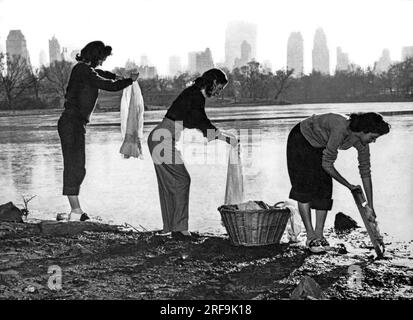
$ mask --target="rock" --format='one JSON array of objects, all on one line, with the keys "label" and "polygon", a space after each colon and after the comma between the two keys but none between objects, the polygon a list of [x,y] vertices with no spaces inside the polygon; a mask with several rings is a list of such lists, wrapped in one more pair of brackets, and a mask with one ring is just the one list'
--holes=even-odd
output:
[{"label": "rock", "polygon": [[15,206],[12,202],[8,202],[8,203],[1,205],[0,206],[0,222],[14,222],[23,223],[22,215],[23,215],[21,210]]},{"label": "rock", "polygon": [[354,220],[349,216],[341,212],[338,212],[335,217],[334,227],[336,231],[342,232],[344,231],[348,231],[359,227],[356,222],[355,220]]},{"label": "rock", "polygon": [[324,297],[323,295],[320,287],[315,280],[310,277],[306,276],[300,281],[298,285],[293,291],[290,296],[291,301],[292,300],[315,299],[323,299]]},{"label": "rock", "polygon": [[337,246],[337,253],[342,254],[347,254],[348,252],[344,244],[339,243]]}]

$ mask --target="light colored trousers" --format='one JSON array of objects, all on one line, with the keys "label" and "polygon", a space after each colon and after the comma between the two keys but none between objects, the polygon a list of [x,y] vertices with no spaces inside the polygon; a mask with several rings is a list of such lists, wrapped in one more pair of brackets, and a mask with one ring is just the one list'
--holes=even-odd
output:
[{"label": "light colored trousers", "polygon": [[191,181],[190,176],[183,162],[181,153],[176,147],[176,143],[179,139],[183,130],[183,126],[178,122],[165,118],[162,122],[152,130],[148,137],[148,145],[154,165],[157,177],[159,194],[163,223],[163,232],[182,231],[188,230],[189,200],[190,183]]}]

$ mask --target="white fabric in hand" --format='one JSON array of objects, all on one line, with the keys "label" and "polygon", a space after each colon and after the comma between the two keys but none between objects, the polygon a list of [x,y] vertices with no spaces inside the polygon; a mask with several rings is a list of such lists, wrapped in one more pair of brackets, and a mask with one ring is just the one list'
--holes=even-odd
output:
[{"label": "white fabric in hand", "polygon": [[124,140],[120,149],[120,153],[124,155],[125,158],[133,157],[143,159],[142,143],[143,139],[144,113],[144,103],[140,87],[137,81],[134,81],[132,85],[124,89],[121,101],[120,113],[121,117],[121,133]]}]

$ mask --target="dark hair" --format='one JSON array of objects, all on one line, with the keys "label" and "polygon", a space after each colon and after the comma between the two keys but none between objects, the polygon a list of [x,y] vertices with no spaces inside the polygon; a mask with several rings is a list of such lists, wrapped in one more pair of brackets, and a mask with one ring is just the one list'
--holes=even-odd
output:
[{"label": "dark hair", "polygon": [[368,112],[366,113],[352,113],[350,116],[350,130],[354,132],[375,133],[381,135],[389,133],[390,129],[390,125],[386,122],[380,114],[372,112]]},{"label": "dark hair", "polygon": [[205,72],[199,77],[195,79],[195,86],[199,87],[201,89],[205,89],[205,92],[208,97],[211,96],[214,84],[214,80],[215,80],[217,84],[220,84],[224,85],[228,83],[228,79],[226,75],[222,70],[217,68],[213,68]]},{"label": "dark hair", "polygon": [[109,56],[110,56],[112,52],[112,48],[110,46],[106,46],[102,41],[94,41],[89,43],[81,50],[80,54],[76,54],[76,59],[77,61],[86,62],[86,63],[90,62],[92,67],[96,67],[98,65],[98,61],[104,59]]}]

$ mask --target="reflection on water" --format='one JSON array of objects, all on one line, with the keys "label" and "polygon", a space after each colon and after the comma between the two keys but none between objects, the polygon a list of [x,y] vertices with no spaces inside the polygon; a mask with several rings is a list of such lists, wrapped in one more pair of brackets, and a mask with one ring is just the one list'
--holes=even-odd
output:
[{"label": "reflection on water", "polygon": [[[157,229],[162,227],[155,172],[146,146],[144,160],[122,159],[119,153],[121,142],[119,127],[89,127],[87,137],[87,175],[81,190],[81,200],[85,211],[92,215],[121,224],[127,222],[136,226],[141,225],[148,229]],[[27,124],[19,129],[3,126],[0,130],[0,203],[11,201],[21,204],[21,195],[38,195],[29,205],[33,216],[40,218],[53,218],[55,213],[69,210],[68,202],[62,195],[62,161],[59,138],[56,129],[37,129]],[[413,239],[413,219],[411,215],[413,207],[413,168],[411,164],[413,153],[413,115],[387,117],[392,126],[391,134],[378,139],[377,143],[371,146],[375,207],[382,230],[403,240]],[[285,146],[288,133],[298,120],[285,120],[221,122],[218,126],[225,129],[235,128],[242,129],[243,162],[246,185],[246,198],[274,203],[287,198],[290,186],[286,165]],[[205,232],[224,232],[217,207],[223,204],[225,189],[228,146],[222,142],[205,143],[200,134],[191,130],[188,135],[190,142],[181,147],[192,179],[190,202],[190,229]],[[327,220],[327,226],[333,226],[335,212],[342,211],[362,223],[351,195],[347,189],[335,182],[333,209]],[[352,184],[360,184],[355,150],[340,151],[336,167]],[[144,131],[146,137],[153,126],[147,126]],[[42,122],[38,118],[34,127]]]}]

